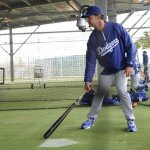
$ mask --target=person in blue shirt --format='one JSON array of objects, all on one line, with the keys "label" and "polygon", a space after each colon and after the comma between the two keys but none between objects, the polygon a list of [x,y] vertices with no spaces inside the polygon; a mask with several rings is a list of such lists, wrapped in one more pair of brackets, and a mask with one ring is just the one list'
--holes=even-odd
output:
[{"label": "person in blue shirt", "polygon": [[134,92],[140,90],[145,89],[145,85],[142,83],[141,82],[141,78],[142,72],[140,63],[138,61],[138,57],[136,57],[135,65],[133,66],[133,70],[130,77],[131,83],[131,91],[130,89],[131,93],[133,91]]},{"label": "person in blue shirt", "polygon": [[92,88],[92,79],[95,73],[96,61],[105,69],[99,74],[99,78],[98,89],[92,103],[90,111],[87,116],[88,118],[81,126],[82,129],[87,129],[91,128],[94,124],[99,112],[101,111],[101,108],[104,97],[108,91],[113,81],[114,81],[116,86],[121,103],[123,112],[127,121],[127,131],[132,132],[137,131],[131,100],[131,99],[127,90],[127,79],[131,74],[135,62],[135,58],[137,50],[131,38],[128,33],[123,27],[123,26],[117,23],[113,22],[105,22],[103,13],[102,9],[96,6],[89,6],[84,13],[82,17],[84,17],[88,23],[90,27],[95,27],[91,34],[87,43],[86,62],[85,74],[84,79],[85,85],[84,87],[86,91],[90,91]]},{"label": "person in blue shirt", "polygon": [[141,79],[142,72],[140,64],[136,59],[135,64],[133,68],[133,71],[130,77],[131,81],[131,88],[130,92],[134,91],[133,92],[144,90],[148,91],[149,87],[148,86],[145,82],[143,83]]},{"label": "person in blue shirt", "polygon": [[149,58],[147,54],[147,51],[143,51],[143,63],[144,67],[147,67],[148,65]]},{"label": "person in blue shirt", "polygon": [[147,52],[148,51],[143,51],[143,61],[144,71],[143,72],[145,76],[145,80],[144,78],[145,82],[145,83],[149,82],[150,78],[149,80],[148,66],[149,58]]}]

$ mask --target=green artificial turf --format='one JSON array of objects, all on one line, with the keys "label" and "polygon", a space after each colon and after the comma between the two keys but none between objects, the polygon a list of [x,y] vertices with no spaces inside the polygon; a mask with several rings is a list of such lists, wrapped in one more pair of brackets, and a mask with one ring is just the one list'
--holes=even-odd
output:
[{"label": "green artificial turf", "polygon": [[125,132],[126,125],[126,121],[123,114],[120,106],[108,107],[103,107],[100,115],[96,121],[95,126],[88,130],[84,130],[80,129],[81,123],[87,119],[86,116],[89,110],[89,107],[80,107],[73,109],[67,117],[52,135],[49,139],[68,139],[73,140],[78,142],[77,144],[56,148],[42,148],[38,147],[46,140],[42,137],[44,133],[52,124],[66,109],[37,110],[9,111],[0,111],[0,149],[3,150],[65,150],[125,150],[150,150],[150,141],[149,143],[150,135],[150,128],[149,124],[150,120],[150,110],[149,106],[143,106],[139,105],[134,108],[138,130],[136,133],[129,133]]}]

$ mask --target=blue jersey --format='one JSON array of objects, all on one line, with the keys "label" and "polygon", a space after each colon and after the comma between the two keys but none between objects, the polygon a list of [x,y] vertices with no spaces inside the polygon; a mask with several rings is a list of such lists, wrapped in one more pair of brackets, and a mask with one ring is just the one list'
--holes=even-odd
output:
[{"label": "blue jersey", "polygon": [[128,33],[123,27],[123,26],[117,23],[111,22],[105,22],[105,25],[103,31],[100,31],[96,29],[94,29],[90,36],[87,44],[86,61],[86,65],[84,81],[87,82],[91,82],[95,71],[96,61],[96,59],[103,68],[104,66],[104,70],[100,74],[106,75],[116,73],[121,70],[124,70],[126,66],[133,67],[134,65],[136,53],[136,48],[131,38]]}]

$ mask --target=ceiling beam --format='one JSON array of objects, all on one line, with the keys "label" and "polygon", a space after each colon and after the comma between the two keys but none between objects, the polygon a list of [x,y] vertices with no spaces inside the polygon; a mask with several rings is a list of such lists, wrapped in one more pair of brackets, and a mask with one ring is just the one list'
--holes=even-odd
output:
[{"label": "ceiling beam", "polygon": [[[148,18],[147,19],[147,20],[142,23],[142,25],[130,36],[132,37],[141,29],[145,28],[143,27],[146,22],[150,19],[150,17]],[[133,27],[132,29],[134,29]]]},{"label": "ceiling beam", "polygon": [[81,6],[76,0],[67,0],[66,3],[74,9],[72,10],[78,11],[76,10],[80,10]]},{"label": "ceiling beam", "polygon": [[14,1],[14,3],[10,3],[10,4],[5,2],[5,0],[0,0],[0,4],[3,4],[1,5],[6,6],[4,7],[0,6],[0,10],[3,11],[1,10],[14,9],[20,8],[29,7],[30,3],[32,6],[45,5],[50,3],[53,4],[51,3],[63,2],[67,2],[64,0],[40,0],[36,1],[38,0],[30,1],[29,3],[29,0],[23,0],[19,2],[15,3]]},{"label": "ceiling beam", "polygon": [[31,3],[27,0],[21,0],[29,6],[31,6]]},{"label": "ceiling beam", "polygon": [[129,33],[131,29],[132,31],[133,27],[135,27],[138,22],[150,11],[147,10],[143,15],[142,14],[140,18],[138,18],[138,19],[132,26],[128,31]]},{"label": "ceiling beam", "polygon": [[50,15],[55,14],[56,15],[60,15],[64,14],[65,15],[70,15],[78,13],[74,11],[66,11],[62,13],[63,12],[48,11],[50,12],[37,12],[31,13],[17,14],[2,14],[4,15],[0,14],[0,18],[5,17],[12,19],[16,19],[25,17],[36,16]]},{"label": "ceiling beam", "polygon": [[12,7],[10,5],[3,0],[0,0],[0,4],[1,4],[7,8],[10,9]]},{"label": "ceiling beam", "polygon": [[128,19],[129,18],[133,15],[134,11],[133,11],[129,13],[126,17],[121,23],[123,25]]}]

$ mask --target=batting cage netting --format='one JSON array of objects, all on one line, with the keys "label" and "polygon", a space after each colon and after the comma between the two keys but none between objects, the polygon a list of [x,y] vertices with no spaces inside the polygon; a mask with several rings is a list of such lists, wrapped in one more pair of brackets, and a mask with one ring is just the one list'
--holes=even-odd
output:
[{"label": "batting cage netting", "polygon": [[[70,56],[53,58],[45,59],[40,59],[26,63],[22,61],[16,64],[15,73],[15,81],[11,82],[8,80],[9,76],[9,69],[6,69],[6,83],[0,86],[0,92],[1,90],[0,99],[0,110],[13,109],[34,109],[67,107],[69,105],[76,99],[77,99],[80,94],[82,94],[84,85],[83,78],[85,67],[85,55],[79,55],[77,56]],[[36,67],[35,64],[39,64]],[[96,82],[96,76],[95,79]]]},{"label": "batting cage netting", "polygon": [[[0,69],[1,84],[0,85],[0,110],[8,110],[31,109],[39,109],[58,108],[67,107],[79,97],[83,93],[84,89],[84,79],[85,61],[86,45],[87,39],[90,33],[89,31],[83,34],[82,32],[70,32],[54,33],[45,33],[33,34],[29,40],[18,50],[18,48],[24,40],[28,37],[28,34],[23,36],[18,30],[14,30],[14,32],[19,34],[14,34],[14,43],[13,68],[13,74],[12,72],[10,62],[10,55],[7,54],[6,51],[1,50],[0,53],[1,62],[0,67],[5,68],[5,82],[3,85],[4,75],[4,70]],[[9,52],[9,44],[6,43],[9,42],[9,35],[5,35],[5,39],[1,38],[1,42],[6,41],[2,46]],[[71,26],[76,27],[75,22],[72,22]],[[27,32],[32,30],[30,28],[26,28]],[[39,32],[41,28],[45,28],[42,25],[37,32]],[[55,24],[55,26],[59,26],[59,24]],[[97,80],[95,74],[95,81]],[[68,25],[65,22],[64,25]],[[71,39],[67,37],[72,37]]]}]

